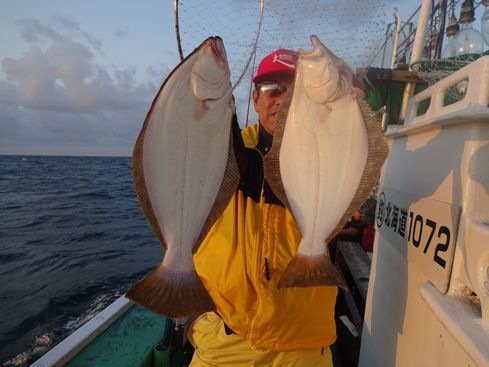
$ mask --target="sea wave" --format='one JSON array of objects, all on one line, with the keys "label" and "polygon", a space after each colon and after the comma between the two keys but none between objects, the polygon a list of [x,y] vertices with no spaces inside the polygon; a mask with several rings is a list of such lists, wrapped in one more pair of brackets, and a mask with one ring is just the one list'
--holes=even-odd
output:
[{"label": "sea wave", "polygon": [[115,197],[108,191],[103,192],[92,191],[90,192],[74,193],[69,196],[70,199],[111,199]]},{"label": "sea wave", "polygon": [[5,264],[12,262],[18,261],[26,258],[26,254],[24,253],[18,252],[16,253],[0,253],[0,263]]},{"label": "sea wave", "polygon": [[162,256],[162,248],[140,210],[133,188],[129,158],[69,157],[30,157],[0,156],[0,172],[9,174],[0,180],[0,264],[0,307],[0,365],[23,367],[33,362],[54,345],[67,336],[78,326],[108,304],[156,266]]},{"label": "sea wave", "polygon": [[3,367],[18,367],[25,366],[31,358],[32,356],[44,354],[46,352],[53,346],[53,336],[51,333],[47,333],[36,337],[34,341],[30,347],[25,351],[19,354],[5,363]]},{"label": "sea wave", "polygon": [[[18,354],[6,362],[3,366],[16,367],[23,367],[46,352],[52,347],[60,342],[64,336],[70,334],[92,318],[124,293],[120,290],[115,292],[99,295],[95,297],[84,311],[73,317],[68,317],[63,324],[52,329],[52,331],[36,336],[33,342],[28,346],[26,350]],[[20,331],[27,330],[35,325],[37,319],[42,318],[44,314],[54,307],[57,308],[64,308],[68,307],[80,299],[79,294],[74,294],[64,299],[56,299],[47,307],[31,317],[25,320],[11,332],[5,333],[15,338]],[[80,292],[84,294],[93,292],[93,287],[97,287],[96,284]]]}]

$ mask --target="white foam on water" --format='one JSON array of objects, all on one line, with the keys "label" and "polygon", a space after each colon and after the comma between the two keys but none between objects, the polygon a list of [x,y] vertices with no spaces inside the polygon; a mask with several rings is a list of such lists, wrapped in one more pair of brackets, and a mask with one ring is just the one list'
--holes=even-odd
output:
[{"label": "white foam on water", "polygon": [[[110,304],[110,302],[114,300],[114,294],[102,294],[95,299],[88,309],[86,313],[79,316],[73,319],[68,321],[64,327],[65,330],[69,331],[73,331],[80,327],[94,317]],[[119,290],[116,294],[116,298],[120,297],[121,293]]]},{"label": "white foam on water", "polygon": [[[30,359],[34,356],[39,356],[44,354],[50,350],[53,346],[54,334],[50,332],[36,337],[34,341],[28,349],[9,360],[2,367],[25,367]],[[70,333],[80,327],[99,313],[115,298],[113,294],[104,294],[96,298],[85,313],[68,321],[63,328]],[[118,291],[115,295],[118,298],[124,292]]]},{"label": "white foam on water", "polygon": [[34,341],[27,351],[22,352],[13,358],[7,361],[4,365],[4,367],[20,367],[27,366],[27,362],[31,356],[36,355],[43,354],[48,351],[51,347],[53,343],[54,337],[52,333],[47,333],[40,336],[36,337]]}]

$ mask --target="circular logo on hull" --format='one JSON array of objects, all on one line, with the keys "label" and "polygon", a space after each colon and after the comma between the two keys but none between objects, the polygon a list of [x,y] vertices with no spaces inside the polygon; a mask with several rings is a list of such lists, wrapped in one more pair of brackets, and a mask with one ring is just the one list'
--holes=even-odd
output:
[{"label": "circular logo on hull", "polygon": [[384,192],[381,192],[378,199],[377,209],[376,218],[376,224],[379,229],[382,225],[384,221],[385,217],[385,213],[386,201]]}]

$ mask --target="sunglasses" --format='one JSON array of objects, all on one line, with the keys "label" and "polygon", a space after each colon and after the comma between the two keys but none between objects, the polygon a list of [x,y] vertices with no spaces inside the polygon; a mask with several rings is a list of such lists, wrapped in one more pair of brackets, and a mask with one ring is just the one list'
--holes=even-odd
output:
[{"label": "sunglasses", "polygon": [[288,87],[288,85],[281,85],[277,83],[269,83],[265,84],[260,84],[257,89],[261,92],[262,92],[269,96],[276,97],[274,96],[279,96],[286,92]]}]

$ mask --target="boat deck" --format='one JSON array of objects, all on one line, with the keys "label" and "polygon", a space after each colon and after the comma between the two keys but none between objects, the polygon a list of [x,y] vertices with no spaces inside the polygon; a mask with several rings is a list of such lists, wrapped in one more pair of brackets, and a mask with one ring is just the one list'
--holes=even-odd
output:
[{"label": "boat deck", "polygon": [[165,340],[165,335],[171,334],[168,329],[173,327],[172,323],[162,317],[145,310],[138,305],[134,305],[131,309],[122,316],[91,343],[87,346],[65,366],[70,367],[86,367],[90,366],[105,367],[117,366],[122,367],[164,367],[169,366],[174,367],[188,365],[193,353],[191,346],[169,348],[172,343],[169,339]]}]

